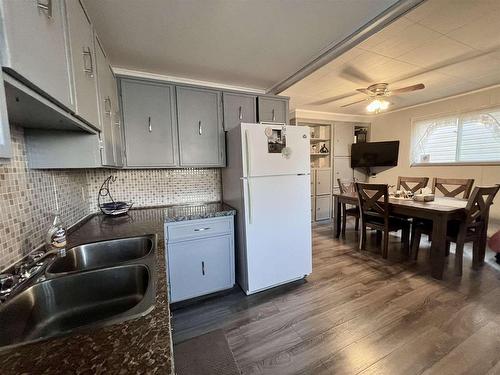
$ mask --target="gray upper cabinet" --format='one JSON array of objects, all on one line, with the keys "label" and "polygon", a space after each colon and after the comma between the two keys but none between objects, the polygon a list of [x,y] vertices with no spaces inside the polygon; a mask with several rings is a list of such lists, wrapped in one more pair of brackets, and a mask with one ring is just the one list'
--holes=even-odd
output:
[{"label": "gray upper cabinet", "polygon": [[121,117],[120,102],[118,98],[118,92],[117,81],[113,73],[112,77],[110,91],[111,102],[112,110],[111,121],[113,142],[115,167],[123,167],[125,163],[124,146],[124,132]]},{"label": "gray upper cabinet", "polygon": [[69,55],[65,39],[64,4],[62,0],[38,1],[10,1],[0,1],[1,19],[1,44],[4,51],[2,58],[2,65],[7,71],[39,91],[43,92],[67,108],[73,110],[74,106],[71,90],[70,82]]},{"label": "gray upper cabinet", "polygon": [[193,167],[197,166],[214,167],[225,165],[224,139],[224,133],[222,127],[221,92],[213,90],[203,89],[188,87],[176,87],[178,125],[179,135],[180,159],[180,165],[184,167]]},{"label": "gray upper cabinet", "polygon": [[[6,102],[4,84],[3,79],[0,75],[0,164],[2,161],[1,159],[11,158],[11,146],[10,133]],[[0,50],[0,55],[2,53]]]},{"label": "gray upper cabinet", "polygon": [[96,63],[98,79],[99,106],[101,117],[101,146],[102,164],[106,166],[116,166],[113,133],[113,110],[117,108],[117,103],[113,103],[112,97],[113,95],[112,90],[114,82],[114,77],[103,50],[97,38],[96,39]]},{"label": "gray upper cabinet", "polygon": [[174,85],[133,80],[121,79],[121,94],[126,147],[126,164],[130,167],[173,167],[178,165],[177,132],[177,126],[175,108],[175,89]]},{"label": "gray upper cabinet", "polygon": [[95,64],[95,54],[93,30],[90,22],[84,10],[78,0],[66,0],[66,9],[68,24],[68,30],[70,45],[75,98],[75,111],[76,115],[89,123],[99,130],[101,128],[100,124],[98,107],[97,92],[97,78]]},{"label": "gray upper cabinet", "polygon": [[269,122],[284,123],[289,124],[288,98],[282,97],[276,97],[258,96],[258,122]]},{"label": "gray upper cabinet", "polygon": [[235,127],[241,123],[256,123],[256,96],[242,94],[228,93],[224,92],[223,95],[224,121],[224,130],[227,131]]}]

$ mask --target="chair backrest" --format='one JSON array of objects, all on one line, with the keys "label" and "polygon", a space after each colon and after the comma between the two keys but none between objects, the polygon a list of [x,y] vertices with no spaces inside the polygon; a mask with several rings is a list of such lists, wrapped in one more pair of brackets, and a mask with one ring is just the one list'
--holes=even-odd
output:
[{"label": "chair backrest", "polygon": [[495,186],[479,187],[475,187],[467,203],[466,210],[466,224],[471,224],[486,221],[488,217],[489,213],[489,207],[493,204],[493,200],[500,189],[500,185],[493,185]]},{"label": "chair backrest", "polygon": [[354,180],[342,180],[339,178],[337,179],[338,183],[338,186],[341,194],[348,193],[355,193],[356,191],[356,181]]},{"label": "chair backrest", "polygon": [[370,220],[370,218],[383,218],[387,224],[389,216],[388,191],[388,184],[356,183],[356,188],[358,195],[359,206],[362,220],[365,222]]},{"label": "chair backrest", "polygon": [[426,187],[428,183],[429,179],[428,177],[405,177],[399,176],[397,181],[397,185],[396,189],[399,190],[403,189],[406,191],[412,191],[410,192],[415,193],[417,192],[421,189]]},{"label": "chair backrest", "polygon": [[[468,200],[474,183],[474,179],[456,179],[438,178],[434,178],[432,184],[432,191],[434,194],[438,190],[446,197],[456,197],[463,192],[463,198]],[[452,190],[448,189],[449,185],[454,188]]]}]

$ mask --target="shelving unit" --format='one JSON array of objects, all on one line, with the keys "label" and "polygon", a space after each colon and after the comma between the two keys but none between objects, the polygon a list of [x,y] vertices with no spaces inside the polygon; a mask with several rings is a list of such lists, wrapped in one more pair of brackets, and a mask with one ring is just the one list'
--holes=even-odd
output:
[{"label": "shelving unit", "polygon": [[[306,123],[300,123],[300,125],[306,125],[310,127],[310,138],[311,148],[310,152],[311,160],[311,168],[331,168],[331,159],[330,155],[331,145],[331,135],[332,133],[331,124],[315,123]],[[321,152],[323,145],[328,151],[326,152]]]},{"label": "shelving unit", "polygon": [[[332,195],[338,189],[337,179],[349,179],[356,178],[362,182],[365,176],[358,171],[354,171],[350,166],[350,152],[351,144],[363,139],[367,141],[369,137],[369,124],[340,121],[332,121],[307,118],[296,118],[292,117],[290,124],[295,125],[306,126],[310,127],[310,141],[311,147],[310,154],[311,176],[311,213],[312,221],[330,220],[333,214]],[[319,152],[323,144],[327,148],[328,152]]]}]

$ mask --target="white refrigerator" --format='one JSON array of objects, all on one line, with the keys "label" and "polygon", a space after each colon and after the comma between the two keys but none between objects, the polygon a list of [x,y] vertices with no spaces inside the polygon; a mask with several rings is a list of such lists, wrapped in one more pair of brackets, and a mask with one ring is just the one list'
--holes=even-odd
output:
[{"label": "white refrigerator", "polygon": [[222,169],[223,193],[223,200],[237,209],[236,226],[236,259],[237,281],[247,295],[303,278],[312,272],[311,208],[310,191],[310,137],[309,128],[300,126],[252,124],[242,123],[241,125],[228,131],[226,140],[227,158],[227,168]]}]

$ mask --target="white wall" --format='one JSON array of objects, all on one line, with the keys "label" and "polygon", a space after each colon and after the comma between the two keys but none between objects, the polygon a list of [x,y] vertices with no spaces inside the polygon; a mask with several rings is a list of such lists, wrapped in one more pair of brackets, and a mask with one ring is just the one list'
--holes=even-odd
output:
[{"label": "white wall", "polygon": [[[461,111],[466,111],[489,106],[500,105],[500,87],[495,88],[420,106],[377,116],[371,120],[371,141],[400,140],[400,145],[398,166],[382,172],[371,178],[371,182],[379,182],[395,184],[398,176],[420,176],[458,178],[475,178],[475,185],[483,185],[500,184],[500,165],[496,166],[430,166],[410,167],[411,127],[412,118]],[[500,195],[499,193],[491,210],[491,218],[496,221],[500,221]]]}]

